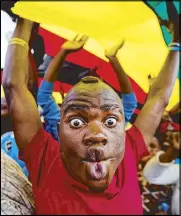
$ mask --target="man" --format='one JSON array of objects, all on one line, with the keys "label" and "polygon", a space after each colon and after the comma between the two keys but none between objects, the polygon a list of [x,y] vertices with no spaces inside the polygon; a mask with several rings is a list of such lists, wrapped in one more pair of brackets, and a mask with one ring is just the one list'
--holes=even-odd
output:
[{"label": "man", "polygon": [[[3,85],[13,121],[14,130],[16,141],[20,150],[20,156],[26,163],[29,171],[34,193],[35,201],[36,214],[131,214],[143,214],[142,204],[137,177],[137,165],[141,158],[148,154],[147,146],[150,142],[160,121],[163,112],[169,101],[177,75],[179,64],[179,51],[172,51],[173,46],[170,46],[170,50],[164,66],[150,91],[146,103],[131,129],[125,133],[125,126],[124,115],[121,98],[107,85],[97,78],[93,77],[85,77],[78,84],[74,86],[66,96],[61,107],[61,116],[59,136],[61,141],[61,145],[52,138],[42,127],[36,104],[25,83],[25,77],[28,70],[27,46],[31,33],[33,22],[21,18],[14,33],[13,38],[20,38],[19,43],[16,43],[16,39],[12,39],[11,43],[8,49],[6,60],[6,64],[3,76]],[[62,46],[62,54],[69,54],[73,50],[82,48],[86,41],[87,37],[75,37],[72,43],[69,41]],[[177,20],[171,18],[173,37],[173,42],[179,42],[178,26]],[[175,13],[175,8],[171,3],[171,12]]]},{"label": "man", "polygon": [[171,140],[172,146],[168,148],[166,152],[162,151],[160,151],[150,160],[148,162],[145,167],[143,171],[143,173],[145,177],[150,183],[160,185],[167,185],[174,184],[174,189],[172,199],[172,214],[175,215],[179,215],[180,212],[179,207],[179,193],[180,195],[179,186],[179,171],[180,161],[179,157],[180,145],[180,134],[179,132],[175,132],[173,133],[172,142]]}]

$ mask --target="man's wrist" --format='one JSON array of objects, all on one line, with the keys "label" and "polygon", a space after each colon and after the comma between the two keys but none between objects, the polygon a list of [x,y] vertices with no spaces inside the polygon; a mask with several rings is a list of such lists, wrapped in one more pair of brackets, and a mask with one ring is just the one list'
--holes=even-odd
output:
[{"label": "man's wrist", "polygon": [[173,38],[172,42],[175,43],[181,43],[179,33],[175,32],[174,34],[173,32]]},{"label": "man's wrist", "polygon": [[66,50],[67,49],[61,48],[60,52],[62,56],[63,54],[65,57],[69,54],[71,53]]},{"label": "man's wrist", "polygon": [[19,18],[17,24],[16,29],[13,35],[13,38],[18,38],[22,39],[28,43],[29,43],[29,41],[32,31],[32,29],[34,22],[21,18]]},{"label": "man's wrist", "polygon": [[18,20],[18,25],[20,25],[28,27],[28,29],[32,29],[34,22],[26,19],[20,18]]},{"label": "man's wrist", "polygon": [[116,54],[115,56],[106,56],[109,60],[111,62],[115,61],[116,60],[117,60]]},{"label": "man's wrist", "polygon": [[63,48],[61,48],[60,53],[64,55],[68,55],[68,51]]}]

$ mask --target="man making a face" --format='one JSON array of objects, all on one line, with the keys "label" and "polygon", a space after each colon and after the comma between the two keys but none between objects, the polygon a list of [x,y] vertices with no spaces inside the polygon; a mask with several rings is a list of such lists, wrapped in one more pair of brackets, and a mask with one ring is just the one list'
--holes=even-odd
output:
[{"label": "man making a face", "polygon": [[[169,101],[177,76],[179,65],[179,48],[178,20],[171,16],[173,39],[174,44],[169,45],[170,52],[159,75],[151,88],[145,104],[131,129],[125,132],[124,121],[124,114],[121,100],[115,92],[107,85],[97,78],[93,77],[85,77],[76,85],[71,90],[65,98],[62,105],[59,136],[61,141],[61,145],[50,136],[42,127],[38,111],[34,100],[26,85],[25,79],[28,68],[28,42],[30,37],[33,24],[30,20],[19,19],[18,24],[14,33],[8,49],[3,77],[3,85],[10,112],[12,116],[15,138],[20,151],[20,157],[26,162],[33,188],[36,214],[143,214],[141,197],[137,177],[137,165],[141,158],[148,154],[147,146],[150,142],[158,126],[163,113]],[[77,49],[83,47],[87,39],[83,36],[63,45],[61,55],[65,58],[77,45]],[[169,14],[175,14],[175,8],[172,4],[167,6]]]}]

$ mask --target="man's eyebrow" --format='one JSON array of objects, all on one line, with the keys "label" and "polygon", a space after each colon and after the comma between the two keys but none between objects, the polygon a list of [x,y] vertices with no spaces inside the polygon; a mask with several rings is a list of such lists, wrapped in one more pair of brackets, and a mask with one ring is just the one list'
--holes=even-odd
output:
[{"label": "man's eyebrow", "polygon": [[86,105],[75,104],[71,104],[67,106],[64,110],[64,115],[68,112],[70,111],[79,110],[87,112],[90,108],[90,107]]},{"label": "man's eyebrow", "polygon": [[[67,106],[64,110],[64,116],[67,112],[71,111],[78,110],[82,111],[87,112],[90,110],[90,106],[81,104],[71,104]],[[103,111],[108,111],[118,109],[118,110],[122,115],[123,113],[122,107],[121,109],[120,106],[116,104],[106,104],[102,106],[99,108]]]},{"label": "man's eyebrow", "polygon": [[101,110],[106,111],[108,111],[118,109],[121,114],[123,114],[123,111],[121,107],[117,104],[106,104],[102,106],[101,105]]}]

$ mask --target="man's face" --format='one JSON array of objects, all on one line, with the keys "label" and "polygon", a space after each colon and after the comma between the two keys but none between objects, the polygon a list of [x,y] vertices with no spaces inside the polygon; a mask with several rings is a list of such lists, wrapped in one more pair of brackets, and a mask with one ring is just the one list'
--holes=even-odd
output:
[{"label": "man's face", "polygon": [[116,170],[124,155],[125,145],[124,114],[121,100],[115,92],[109,87],[101,82],[88,84],[82,83],[72,89],[65,99],[62,108],[62,116],[60,124],[60,134],[62,157],[66,169],[73,178],[87,186],[90,190],[97,191],[102,191],[106,189],[110,183]]}]

